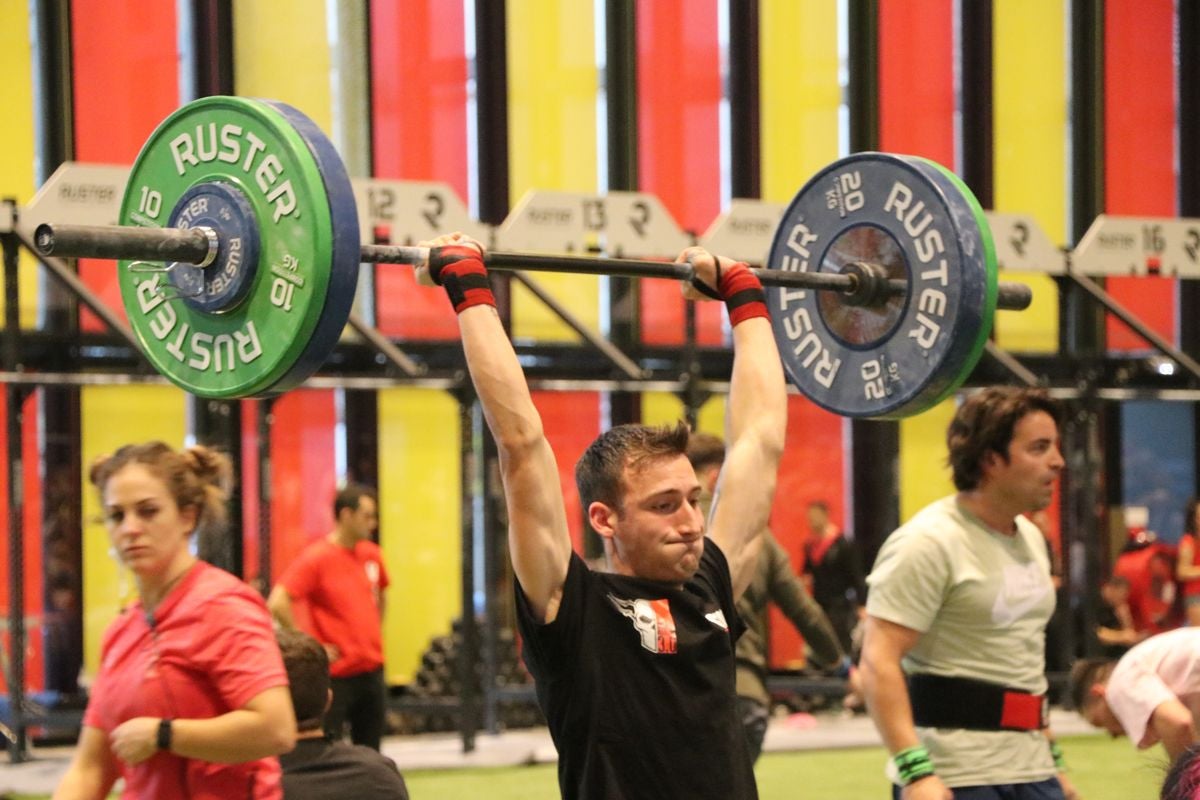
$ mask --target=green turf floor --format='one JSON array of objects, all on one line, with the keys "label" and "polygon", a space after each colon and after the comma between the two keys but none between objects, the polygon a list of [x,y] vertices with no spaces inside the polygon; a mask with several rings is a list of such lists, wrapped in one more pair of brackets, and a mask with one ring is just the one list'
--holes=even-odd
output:
[{"label": "green turf floor", "polygon": [[[882,772],[885,752],[879,747],[841,750],[768,753],[756,765],[760,800],[889,800],[888,786]],[[1164,759],[1159,748],[1141,753],[1135,752],[1128,740],[1112,740],[1101,736],[1063,737],[1062,742],[1074,782],[1084,800],[1157,800]],[[556,771],[552,765],[530,767],[444,771],[407,771],[406,776],[412,800],[557,800]]]},{"label": "green turf floor", "polygon": [[[801,751],[765,754],[755,767],[761,800],[891,800],[882,771],[885,752],[880,747],[821,751]],[[1165,759],[1159,747],[1138,754],[1126,739],[1113,740],[1100,736],[1065,737],[1061,740],[1075,785],[1084,800],[1157,800]],[[404,772],[412,800],[557,800],[556,771],[553,764],[527,767]],[[10,800],[45,800],[45,796],[13,795]]]}]

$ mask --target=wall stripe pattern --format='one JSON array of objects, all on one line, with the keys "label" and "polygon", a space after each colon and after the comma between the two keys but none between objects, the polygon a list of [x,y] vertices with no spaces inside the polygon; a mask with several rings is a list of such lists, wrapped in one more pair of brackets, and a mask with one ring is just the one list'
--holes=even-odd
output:
[{"label": "wall stripe pattern", "polygon": [[[151,132],[178,104],[177,22],[174,3],[145,4],[130,0],[101,4],[77,1],[71,4],[75,155],[79,161],[131,165]],[[157,438],[181,447],[185,428],[183,394],[172,387],[86,387],[81,392],[83,476],[92,458],[125,444]],[[95,672],[100,638],[131,589],[129,578],[112,561],[104,527],[90,522],[100,517],[94,494],[85,487],[83,562],[84,653],[86,669]],[[80,259],[80,276],[108,305],[125,315],[117,288],[115,261]],[[80,326],[87,331],[102,331],[105,326],[83,309]]]},{"label": "wall stripe pattern", "polygon": [[[595,16],[591,0],[530,0],[507,4],[510,202],[514,207],[529,188],[592,192],[597,189],[597,115],[598,77],[595,50]],[[512,284],[512,329],[514,337],[548,341],[574,341],[578,338],[522,286]],[[539,274],[534,279],[589,328],[599,328],[598,280],[595,276]]]},{"label": "wall stripe pattern", "polygon": [[[1067,242],[1067,124],[1066,1],[1010,0],[993,4],[994,56],[994,210],[1032,215],[1054,243]],[[995,317],[995,339],[1002,348],[1017,352],[1055,353],[1058,347],[1058,289],[1053,279],[1037,273],[1006,272],[1001,279],[1026,283],[1033,288],[1034,304],[1024,313],[998,313]]]},{"label": "wall stripe pattern", "polygon": [[[333,526],[332,503],[338,478],[335,472],[336,407],[334,390],[303,389],[278,397],[270,406],[270,486],[269,509],[270,531],[270,575],[273,583],[308,541],[328,533]],[[327,136],[333,136],[330,38],[324,1],[283,2],[279,0],[257,0],[234,5],[234,87],[238,95],[276,99],[291,105],[308,115]],[[254,450],[246,456],[256,458]]]},{"label": "wall stripe pattern", "polygon": [[450,633],[452,620],[461,613],[461,498],[460,421],[458,403],[450,394],[438,391],[398,388],[378,392],[380,511],[380,538],[386,568],[391,579],[384,621],[385,676],[392,683],[406,683],[414,679],[423,654],[432,637]]},{"label": "wall stripe pattern", "polygon": [[[371,5],[371,75],[372,133],[374,174],[381,178],[442,181],[448,183],[466,203],[469,199],[467,167],[467,92],[468,68],[462,4],[427,0],[374,0]],[[456,318],[441,289],[417,286],[411,269],[381,266],[376,269],[377,325],[384,333],[402,338],[458,339]]]},{"label": "wall stripe pattern", "polygon": [[[721,165],[720,108],[722,97],[717,0],[639,0],[636,13],[638,116],[637,127],[639,189],[656,195],[682,228],[699,236],[721,211]],[[640,306],[643,340],[648,344],[677,345],[685,342],[685,305],[675,281],[643,281]],[[696,304],[697,342],[702,345],[719,345],[724,341],[723,312],[717,303]]]},{"label": "wall stripe pattern", "polygon": [[[446,393],[404,389],[380,391],[377,406],[379,432],[380,538],[392,583],[384,629],[387,680],[404,683],[413,678],[430,638],[449,632],[453,618],[461,614],[461,503],[450,500],[461,496],[459,405]],[[464,4],[421,0],[371,3],[371,79],[373,171],[380,178],[444,181],[468,202],[467,80],[468,72]],[[417,286],[410,269],[382,267],[376,271],[377,325],[387,334],[407,339],[449,339],[448,347],[459,347],[457,319],[441,288]]]},{"label": "wall stripe pattern", "polygon": [[[814,173],[839,156],[841,92],[839,77],[839,31],[836,5],[822,0],[763,0],[760,4],[759,38],[760,44],[761,183],[765,200],[787,204]],[[844,441],[849,423],[795,394],[790,397],[787,438],[771,522],[772,533],[791,557],[793,569],[800,571],[804,562],[804,545],[809,535],[805,510],[809,502],[821,499],[829,504],[832,518],[839,526],[847,522]],[[796,667],[804,662],[803,640],[775,606],[770,607],[770,662],[776,668]]]},{"label": "wall stripe pattern", "polygon": [[[119,0],[103,4],[78,1],[72,3],[73,84],[75,123],[75,157],[79,161],[131,165],[154,128],[178,106],[177,32],[174,3],[142,3],[135,0]],[[116,282],[115,264],[112,260],[79,259],[79,274],[106,304],[125,317]],[[87,331],[103,331],[106,326],[86,309],[81,310],[81,327]]]},{"label": "wall stripe pattern", "polygon": [[[1148,216],[1173,216],[1176,210],[1175,145],[1174,0],[1107,0],[1105,7],[1105,192],[1107,213]],[[1167,340],[1178,343],[1177,310],[1177,280],[1165,278],[1110,278],[1105,285],[1114,298]],[[1152,347],[1110,314],[1106,322],[1109,350],[1144,351]]]},{"label": "wall stripe pattern", "polygon": [[[5,125],[0,127],[0,197],[13,198],[21,205],[32,199],[35,188],[34,106],[29,3],[0,3],[0,68],[6,77]],[[20,315],[22,328],[35,326],[38,303],[37,285],[40,268],[30,254],[22,252],[19,271]],[[0,295],[0,314],[4,313],[6,299]]]},{"label": "wall stripe pattern", "polygon": [[[952,168],[956,162],[954,131],[955,92],[953,70],[954,16],[952,0],[881,0],[879,4],[879,70],[880,150],[924,156]],[[900,421],[900,517],[903,521],[929,502],[951,490],[946,480],[938,480],[934,466],[944,460],[945,450],[942,437],[953,406],[953,398],[919,416]]]},{"label": "wall stripe pattern", "polygon": [[[127,443],[160,440],[178,448],[183,445],[185,433],[185,393],[173,387],[158,386],[126,387],[89,386],[81,389],[81,467],[85,480],[90,465],[98,456],[110,454]],[[113,555],[97,493],[86,485],[83,494],[83,610],[85,670],[94,677],[99,664],[99,649],[103,631],[116,617],[123,605],[136,596],[136,588],[128,571],[121,567]]]}]

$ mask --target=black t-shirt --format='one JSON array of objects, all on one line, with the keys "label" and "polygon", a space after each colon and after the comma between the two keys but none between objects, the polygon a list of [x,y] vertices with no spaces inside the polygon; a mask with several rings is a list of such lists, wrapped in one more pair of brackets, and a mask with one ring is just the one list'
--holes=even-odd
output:
[{"label": "black t-shirt", "polygon": [[377,798],[389,800],[409,800],[405,783],[393,761],[370,748],[321,738],[299,740],[295,749],[278,757],[283,771],[282,782],[284,800],[340,800],[344,798]]},{"label": "black t-shirt", "polygon": [[745,628],[735,610],[728,563],[712,540],[706,540],[698,572],[683,588],[648,580],[591,571],[577,555],[572,555],[557,617],[543,626],[533,616],[519,584],[516,588],[519,626],[524,639],[523,656],[536,682],[538,698],[559,754],[559,783],[564,800],[703,800],[752,800],[758,796],[752,768],[736,710],[734,644]]}]

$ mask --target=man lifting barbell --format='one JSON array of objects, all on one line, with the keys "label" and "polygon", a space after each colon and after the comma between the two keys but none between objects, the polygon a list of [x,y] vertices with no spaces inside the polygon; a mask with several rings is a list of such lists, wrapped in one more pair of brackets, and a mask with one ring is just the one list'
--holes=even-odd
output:
[{"label": "man lifting barbell", "polygon": [[525,656],[559,756],[559,782],[563,797],[662,800],[666,798],[754,799],[758,792],[738,718],[734,687],[734,644],[744,628],[733,604],[750,579],[757,556],[756,538],[769,517],[787,418],[784,376],[768,322],[761,284],[745,266],[692,247],[682,255],[693,263],[696,285],[686,284],[687,297],[715,296],[726,302],[734,335],[734,363],[727,409],[728,453],[707,527],[699,508],[701,487],[686,454],[688,428],[620,425],[602,434],[579,459],[575,476],[588,522],[602,539],[610,572],[593,572],[573,550],[556,462],[519,362],[495,310],[479,243],[456,234],[436,239],[433,264],[418,271],[444,286],[456,310],[470,374],[498,449],[509,519],[509,548],[516,579],[516,598]]},{"label": "man lifting barbell", "polygon": [[1062,771],[1062,755],[1049,735],[1044,667],[1044,631],[1056,603],[1042,532],[1021,515],[1047,506],[1065,463],[1058,449],[1058,405],[1041,389],[994,387],[970,395],[957,410],[946,435],[956,493],[926,507],[884,541],[868,580],[867,621],[860,671],[870,713],[892,757],[888,766],[894,797],[906,800],[1060,800],[1077,796]]}]

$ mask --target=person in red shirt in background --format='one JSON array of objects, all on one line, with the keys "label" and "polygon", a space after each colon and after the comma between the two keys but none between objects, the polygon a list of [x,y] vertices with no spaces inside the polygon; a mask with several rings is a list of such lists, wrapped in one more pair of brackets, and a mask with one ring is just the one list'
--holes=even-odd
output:
[{"label": "person in red shirt in background", "polygon": [[134,577],[139,597],[106,629],[101,646],[101,665],[93,684],[76,753],[53,796],[57,800],[107,797],[118,777],[125,779],[121,798],[185,798],[215,800],[232,797],[277,800],[282,797],[280,765],[273,756],[293,749],[297,730],[285,669],[263,599],[241,580],[196,558],[188,544],[199,526],[223,522],[232,468],[228,457],[202,446],[178,452],[160,441],[126,446],[92,464],[89,478],[99,490],[110,540],[117,559]]},{"label": "person in red shirt in background", "polygon": [[1148,509],[1141,507],[1130,507],[1125,510],[1126,524],[1130,538],[1114,563],[1113,574],[1127,579],[1130,587],[1129,606],[1136,630],[1151,636],[1176,627],[1182,622],[1178,609],[1175,575],[1176,556],[1174,548],[1158,540],[1157,534],[1147,528]]},{"label": "person in red shirt in background", "polygon": [[1197,516],[1200,511],[1200,500],[1194,497],[1188,501],[1185,510],[1185,530],[1179,541],[1175,572],[1176,579],[1179,581],[1187,624],[1194,627],[1200,626],[1200,536],[1198,532]]},{"label": "person in red shirt in background", "polygon": [[306,630],[326,648],[331,664],[333,701],[325,719],[325,733],[335,740],[342,739],[345,722],[350,724],[352,742],[379,750],[385,726],[386,708],[381,632],[384,592],[389,583],[379,547],[370,539],[378,526],[377,504],[373,493],[363,486],[351,485],[338,492],[334,504],[335,529],[327,535],[309,544],[285,571],[269,595],[267,605],[283,628],[297,628],[291,607],[294,601],[304,602],[311,616],[311,630]]}]

